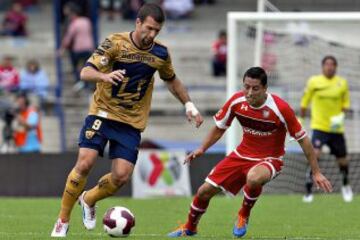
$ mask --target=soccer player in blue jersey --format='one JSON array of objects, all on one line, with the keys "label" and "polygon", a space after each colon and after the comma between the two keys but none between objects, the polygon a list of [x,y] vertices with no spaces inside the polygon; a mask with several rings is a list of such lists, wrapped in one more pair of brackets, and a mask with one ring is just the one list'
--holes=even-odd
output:
[{"label": "soccer player in blue jersey", "polygon": [[[96,227],[95,203],[100,200],[112,195],[130,179],[137,159],[140,135],[146,126],[150,109],[151,98],[154,84],[154,73],[158,71],[161,79],[166,83],[169,90],[185,107],[188,120],[194,120],[197,128],[202,124],[203,119],[196,107],[191,101],[186,89],[174,72],[168,48],[154,39],[159,33],[165,20],[164,12],[157,4],[144,4],[138,13],[135,30],[131,32],[116,33],[108,36],[94,52],[81,72],[81,79],[85,81],[96,82],[96,88],[90,106],[89,112],[79,136],[79,155],[75,166],[68,175],[62,199],[60,212],[51,235],[53,237],[66,237],[69,226],[70,214],[75,203],[78,199],[83,211],[83,223],[86,229],[90,230]],[[95,187],[83,192],[87,177],[98,156],[102,156],[105,146],[109,142],[109,157],[112,161],[111,172],[103,176]]]}]

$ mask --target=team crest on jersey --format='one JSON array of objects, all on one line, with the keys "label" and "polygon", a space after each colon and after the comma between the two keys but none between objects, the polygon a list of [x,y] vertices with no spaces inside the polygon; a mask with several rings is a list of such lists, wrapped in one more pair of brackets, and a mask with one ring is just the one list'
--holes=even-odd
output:
[{"label": "team crest on jersey", "polygon": [[93,130],[87,130],[85,133],[85,137],[88,139],[92,139],[96,132]]},{"label": "team crest on jersey", "polygon": [[100,63],[104,66],[108,65],[109,61],[109,59],[107,57],[103,56],[102,58],[101,56]]},{"label": "team crest on jersey", "polygon": [[268,110],[264,110],[263,112],[263,116],[264,118],[268,118],[270,116],[270,112]]}]

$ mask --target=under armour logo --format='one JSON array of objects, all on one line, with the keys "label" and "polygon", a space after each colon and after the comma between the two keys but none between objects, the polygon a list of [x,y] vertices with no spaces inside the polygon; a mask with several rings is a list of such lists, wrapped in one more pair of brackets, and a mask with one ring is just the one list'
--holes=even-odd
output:
[{"label": "under armour logo", "polygon": [[241,110],[243,110],[247,111],[248,110],[248,106],[243,104],[241,106]]}]

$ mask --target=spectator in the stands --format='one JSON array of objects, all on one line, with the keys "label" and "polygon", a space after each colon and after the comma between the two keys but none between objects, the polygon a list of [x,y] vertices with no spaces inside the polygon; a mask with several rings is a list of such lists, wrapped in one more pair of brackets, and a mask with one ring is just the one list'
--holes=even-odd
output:
[{"label": "spectator in the stands", "polygon": [[14,2],[10,10],[5,13],[2,23],[1,35],[8,36],[19,37],[23,37],[27,35],[27,31],[26,27],[27,21],[27,17],[25,13],[24,14],[22,6],[19,2]]},{"label": "spectator in the stands", "polygon": [[30,59],[26,64],[25,68],[21,70],[20,75],[20,90],[33,93],[38,97],[41,105],[45,101],[48,96],[49,85],[49,81],[47,73],[42,69],[38,60],[36,59]]},{"label": "spectator in the stands", "polygon": [[21,153],[32,153],[41,151],[42,133],[41,127],[40,114],[37,108],[32,106],[28,97],[25,93],[19,93],[16,98],[16,102],[18,110],[19,110],[16,116],[16,122],[14,132],[14,142],[17,149]]},{"label": "spectator in the stands", "polygon": [[227,34],[225,30],[221,30],[219,33],[218,37],[215,41],[212,46],[213,57],[212,62],[212,68],[213,76],[222,76],[226,75],[227,54]]},{"label": "spectator in the stands", "polygon": [[76,82],[74,86],[74,90],[78,91],[84,88],[84,82],[80,80],[80,70],[84,65],[86,61],[91,55],[95,47],[94,42],[92,31],[92,25],[90,20],[86,17],[81,15],[81,8],[76,4],[72,2],[68,2],[64,7],[64,15],[69,19],[69,24],[59,50],[59,54],[62,56],[66,49],[70,50],[69,51],[74,75]]},{"label": "spectator in the stands", "polygon": [[8,56],[4,56],[1,63],[0,64],[0,91],[9,92],[14,92],[18,90],[19,84],[19,74],[15,67],[14,67],[12,62],[13,58],[14,57]]},{"label": "spectator in the stands", "polygon": [[163,4],[163,8],[166,13],[166,14],[169,19],[185,19],[190,17],[194,9],[194,5],[193,0],[164,0],[162,6]]}]

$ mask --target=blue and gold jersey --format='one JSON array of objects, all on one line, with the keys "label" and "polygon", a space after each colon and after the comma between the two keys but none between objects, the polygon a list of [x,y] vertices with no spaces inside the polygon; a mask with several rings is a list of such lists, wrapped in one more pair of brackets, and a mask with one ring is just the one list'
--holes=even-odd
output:
[{"label": "blue and gold jersey", "polygon": [[105,73],[109,73],[116,70],[125,69],[125,79],[116,86],[110,83],[98,82],[93,97],[90,107],[89,115],[96,115],[105,118],[129,124],[135,128],[143,131],[146,126],[150,109],[154,80],[154,73],[158,70],[161,79],[165,81],[173,80],[175,75],[167,47],[156,41],[150,48],[145,50],[137,48],[131,37],[132,33],[127,32],[109,35],[99,46],[88,60],[87,65],[95,68],[99,71]]}]

